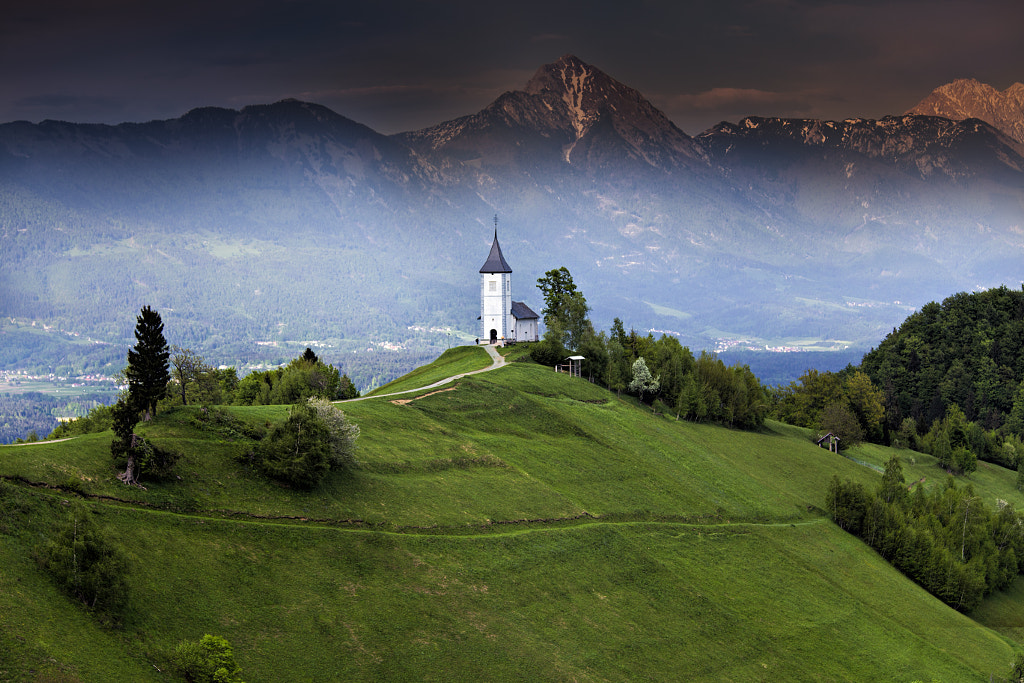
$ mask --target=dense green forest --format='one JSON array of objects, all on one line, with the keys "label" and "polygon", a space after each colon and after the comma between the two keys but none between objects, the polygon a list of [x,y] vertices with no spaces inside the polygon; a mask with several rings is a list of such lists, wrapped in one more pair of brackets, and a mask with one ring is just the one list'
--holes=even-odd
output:
[{"label": "dense green forest", "polygon": [[[862,368],[885,393],[888,428],[896,430],[904,418],[909,417],[925,428],[935,420],[943,418],[951,405],[959,406],[968,421],[977,422],[986,429],[1005,427],[1018,435],[1024,435],[1024,392],[1021,387],[1024,371],[1024,292],[1001,287],[983,292],[955,294],[939,303],[931,302],[909,317],[863,358]],[[1018,416],[1010,417],[1019,400]]]},{"label": "dense green forest", "polygon": [[[1024,351],[1020,343],[1024,329],[1024,292],[1001,288],[984,292],[956,294],[939,303],[930,303],[911,316],[865,357],[859,367],[850,366],[836,373],[808,370],[795,382],[772,389],[772,417],[835,436],[843,451],[863,441],[899,447],[911,463],[914,451],[929,454],[948,477],[944,486],[926,493],[923,478],[907,487],[897,455],[888,462],[881,487],[873,494],[857,483],[832,480],[825,503],[837,524],[864,540],[909,577],[955,609],[972,610],[985,595],[1010,585],[1024,562],[1024,522],[1011,505],[1000,499],[993,510],[973,492],[972,476],[980,459],[1017,471],[1017,489],[1024,488]],[[968,479],[959,487],[952,475]]]},{"label": "dense green forest", "polygon": [[970,473],[981,459],[1015,469],[1024,454],[1024,352],[1024,291],[1003,287],[981,292],[956,294],[939,303],[931,302],[909,317],[861,360],[861,364],[835,372],[806,371],[797,381],[772,389],[772,416],[802,426],[839,433],[848,444],[863,440],[919,450],[936,456],[946,469],[958,473]]}]

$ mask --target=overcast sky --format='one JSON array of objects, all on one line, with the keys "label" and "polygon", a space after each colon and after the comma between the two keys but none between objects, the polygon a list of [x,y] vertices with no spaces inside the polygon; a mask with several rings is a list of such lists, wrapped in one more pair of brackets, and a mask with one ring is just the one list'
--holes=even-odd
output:
[{"label": "overcast sky", "polygon": [[903,113],[936,87],[957,78],[976,78],[1001,90],[1024,78],[1024,0],[757,0],[572,2],[523,0],[509,2],[408,0],[402,1],[255,0],[150,2],[141,0],[25,0],[0,16],[0,122],[23,119],[113,123],[173,118],[201,105],[237,108],[292,97],[321,104],[384,133],[417,129],[480,110],[504,91],[521,89],[538,67],[571,53],[642,93],[691,136],[722,120],[735,121],[746,115],[841,118]]}]

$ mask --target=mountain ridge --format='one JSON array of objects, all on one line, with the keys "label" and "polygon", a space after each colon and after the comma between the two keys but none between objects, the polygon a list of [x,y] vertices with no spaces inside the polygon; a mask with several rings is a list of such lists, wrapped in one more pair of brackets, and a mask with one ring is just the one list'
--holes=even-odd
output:
[{"label": "mountain ridge", "polygon": [[503,247],[516,274],[517,299],[531,300],[532,282],[552,267],[567,266],[593,306],[598,328],[628,312],[627,326],[671,332],[692,348],[791,346],[790,340],[814,338],[826,347],[872,346],[913,308],[955,292],[1018,282],[1024,249],[1021,145],[982,121],[909,116],[831,121],[748,117],[689,138],[639,93],[570,55],[539,68],[523,89],[503,94],[481,111],[425,129],[386,136],[319,105],[292,100],[234,110],[204,107],[167,121],[112,126],[21,122],[0,125],[0,313],[14,319],[37,319],[99,339],[119,340],[131,332],[125,321],[142,301],[171,312],[185,342],[227,363],[290,357],[272,346],[320,339],[337,362],[361,362],[353,351],[409,345],[424,353],[443,349],[449,339],[424,330],[452,327],[474,337],[478,284],[472,278],[492,239],[491,217],[500,214]]}]

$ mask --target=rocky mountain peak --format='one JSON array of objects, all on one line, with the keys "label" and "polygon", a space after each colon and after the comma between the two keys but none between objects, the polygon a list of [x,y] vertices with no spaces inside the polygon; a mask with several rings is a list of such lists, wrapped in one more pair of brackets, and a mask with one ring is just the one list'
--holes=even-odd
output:
[{"label": "rocky mountain peak", "polygon": [[1010,137],[1020,142],[1024,142],[1024,84],[1016,83],[1001,92],[990,85],[971,79],[959,79],[937,88],[906,113],[939,116],[957,121],[972,118],[980,119],[992,125]]},{"label": "rocky mountain peak", "polygon": [[639,93],[572,55],[566,55],[555,62],[540,67],[522,90],[505,93],[479,113],[402,135],[402,139],[419,153],[431,156],[458,148],[460,157],[504,164],[533,150],[547,155],[553,141],[560,146],[559,161],[582,168],[623,168],[623,164],[671,172],[682,169],[706,168],[707,158],[704,150]]},{"label": "rocky mountain peak", "polygon": [[524,91],[530,95],[556,94],[566,106],[572,127],[576,130],[577,139],[584,136],[602,115],[610,116],[618,129],[637,127],[648,133],[681,133],[664,114],[652,105],[637,91],[612,78],[600,70],[571,55],[566,55],[553,63],[541,66],[527,84]]},{"label": "rocky mountain peak", "polygon": [[633,154],[655,167],[664,166],[663,152],[667,149],[693,159],[704,159],[703,151],[638,91],[618,81],[573,55],[565,55],[555,62],[541,66],[527,84],[523,92],[538,98],[556,97],[562,104],[576,141],[565,151],[565,158],[570,161],[575,144],[597,134],[615,134]]}]

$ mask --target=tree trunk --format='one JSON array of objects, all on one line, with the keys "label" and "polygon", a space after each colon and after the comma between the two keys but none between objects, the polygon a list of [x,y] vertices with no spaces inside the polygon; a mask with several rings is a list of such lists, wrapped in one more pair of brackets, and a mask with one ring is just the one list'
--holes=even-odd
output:
[{"label": "tree trunk", "polygon": [[130,445],[128,449],[128,457],[125,471],[117,475],[117,479],[128,485],[137,487],[146,491],[145,487],[138,483],[135,471],[134,450],[137,443],[138,435],[132,434]]}]

